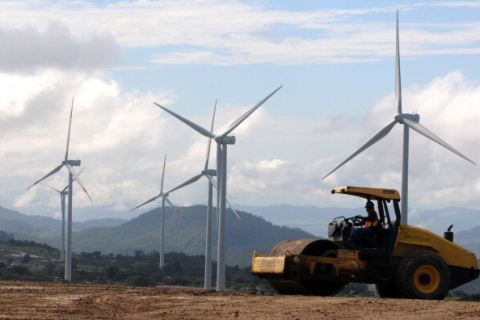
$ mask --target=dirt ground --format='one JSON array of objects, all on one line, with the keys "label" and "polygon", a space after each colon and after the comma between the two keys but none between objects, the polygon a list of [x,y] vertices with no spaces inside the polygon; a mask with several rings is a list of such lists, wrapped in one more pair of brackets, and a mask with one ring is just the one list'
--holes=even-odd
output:
[{"label": "dirt ground", "polygon": [[480,302],[430,301],[371,298],[333,298],[230,293],[226,292],[218,293],[195,288],[173,287],[142,288],[136,287],[83,284],[0,281],[0,319],[167,319],[293,319],[437,319],[480,319]]}]

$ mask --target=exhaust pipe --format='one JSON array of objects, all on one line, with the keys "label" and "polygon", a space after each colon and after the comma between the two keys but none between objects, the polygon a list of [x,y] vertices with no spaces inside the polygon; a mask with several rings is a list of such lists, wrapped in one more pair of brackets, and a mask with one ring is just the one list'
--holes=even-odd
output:
[{"label": "exhaust pipe", "polygon": [[453,242],[454,233],[452,232],[451,231],[451,230],[453,226],[453,225],[454,224],[450,225],[448,229],[444,233],[444,237],[445,239],[450,241]]}]

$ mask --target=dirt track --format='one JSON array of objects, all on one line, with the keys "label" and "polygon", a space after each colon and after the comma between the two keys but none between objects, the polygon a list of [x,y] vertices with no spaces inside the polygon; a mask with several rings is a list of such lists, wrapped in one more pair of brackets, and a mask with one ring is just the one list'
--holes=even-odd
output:
[{"label": "dirt track", "polygon": [[473,302],[404,300],[394,299],[366,298],[331,298],[228,293],[206,292],[202,289],[166,287],[150,288],[80,284],[20,282],[0,281],[0,319],[213,319],[369,319],[480,319],[480,303]]}]

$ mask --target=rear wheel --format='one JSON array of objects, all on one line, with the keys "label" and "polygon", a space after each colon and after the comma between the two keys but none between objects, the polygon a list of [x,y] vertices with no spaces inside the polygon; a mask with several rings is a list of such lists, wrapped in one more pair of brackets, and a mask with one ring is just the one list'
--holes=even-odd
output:
[{"label": "rear wheel", "polygon": [[402,297],[413,299],[420,299],[441,300],[445,298],[448,293],[450,285],[450,274],[446,263],[437,255],[429,251],[417,251],[403,260],[400,264],[397,272],[396,283],[397,290]]}]

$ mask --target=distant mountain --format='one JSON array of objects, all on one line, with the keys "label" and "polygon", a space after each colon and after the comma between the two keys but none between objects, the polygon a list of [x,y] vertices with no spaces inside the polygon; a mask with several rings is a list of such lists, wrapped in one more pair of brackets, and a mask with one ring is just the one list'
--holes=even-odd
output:
[{"label": "distant mountain", "polygon": [[467,249],[473,252],[480,258],[480,226],[475,226],[475,227],[469,230],[457,232],[454,236],[454,242]]},{"label": "distant mountain", "polygon": [[317,236],[323,237],[327,237],[327,232],[328,224],[336,217],[342,216],[349,217],[366,213],[364,208],[351,208],[329,207],[322,208],[314,206],[294,206],[286,204],[282,204],[280,205],[275,205],[262,207],[254,206],[238,206],[238,209],[258,215],[277,225],[303,229],[304,230]]},{"label": "distant mountain", "polygon": [[[275,224],[299,228],[318,236],[326,237],[328,223],[334,218],[340,216],[346,216],[346,217],[366,214],[364,208],[348,208],[332,207],[322,208],[314,206],[295,206],[283,204],[262,207],[252,206],[238,206],[239,209],[258,215]],[[470,229],[477,224],[480,225],[480,210],[470,209],[459,207],[449,207],[441,209],[421,210],[410,210],[409,217],[409,224],[423,228],[442,236],[444,231],[452,224],[454,225],[452,231],[457,232]]]},{"label": "distant mountain", "polygon": [[409,216],[409,224],[411,224],[431,231],[443,237],[443,234],[451,224],[455,225],[452,229],[455,233],[466,230],[470,230],[473,226],[480,225],[480,210],[464,208],[462,207],[446,207],[448,208],[416,211],[411,209]]},{"label": "distant mountain", "polygon": [[[74,232],[72,241],[73,251],[78,252],[89,252],[100,251],[105,254],[124,254],[133,255],[136,250],[142,250],[146,252],[159,251],[160,227],[160,208],[156,208],[120,225],[113,227],[90,227]],[[263,218],[238,210],[241,220],[237,219],[231,211],[227,209],[226,224],[226,261],[229,265],[250,266],[254,249],[266,254],[278,243],[286,239],[303,238],[315,238],[312,234],[297,228],[275,226]],[[176,214],[169,206],[165,211],[165,246],[166,252],[181,252],[191,255],[204,254],[205,248],[206,206],[180,207],[181,215]],[[20,233],[15,233],[17,239],[25,238],[57,247],[60,247],[60,236],[38,236],[34,234],[35,227],[29,226],[34,229],[22,229]],[[213,244],[214,259],[216,259],[216,239],[217,235],[215,229]],[[7,232],[13,232],[10,228]]]},{"label": "distant mountain", "polygon": [[[54,237],[61,234],[61,220],[56,219],[49,217],[34,215],[28,215],[12,210],[0,206],[0,230],[4,230],[11,233],[35,236],[38,239],[44,237]],[[99,219],[95,220],[91,220],[83,222],[77,222],[73,221],[72,228],[75,231],[79,231],[87,228],[96,227],[112,227],[117,226],[127,221],[123,219]]]},{"label": "distant mountain", "polygon": [[[342,208],[336,207],[322,208],[311,206],[276,205],[267,207],[237,206],[242,218],[239,222],[231,212],[227,210],[227,262],[231,265],[246,265],[250,263],[253,250],[259,250],[264,253],[268,253],[274,245],[283,240],[297,238],[326,237],[328,224],[335,216],[352,216],[365,213],[363,208]],[[120,219],[101,219],[73,223],[74,235],[73,248],[75,252],[84,252],[100,251],[105,254],[113,253],[134,254],[134,250],[159,251],[159,207],[130,220]],[[480,210],[469,209],[457,207],[451,207],[443,209],[418,211],[412,210],[409,217],[409,224],[422,227],[442,236],[450,224],[454,224],[455,242],[480,255],[480,237],[475,236],[480,233],[480,228],[471,230],[480,216]],[[189,254],[203,254],[205,241],[206,206],[181,207],[183,219],[167,207],[165,219],[166,231],[165,235],[167,252],[183,252]],[[16,239],[28,239],[60,248],[61,220],[39,216],[31,216],[0,207],[0,229],[15,234]],[[105,216],[105,212],[99,212],[98,216]]]},{"label": "distant mountain", "polygon": [[[75,251],[79,252],[84,251],[89,252],[97,250],[107,253],[133,254],[135,250],[142,250],[146,252],[159,251],[160,227],[160,208],[156,208],[141,215],[117,227],[111,228],[90,228],[74,234],[73,242]],[[250,266],[254,249],[267,254],[276,244],[286,239],[303,238],[313,238],[313,235],[297,228],[283,227],[276,226],[262,218],[242,211],[238,211],[241,220],[237,219],[231,211],[227,209],[226,222],[226,260],[229,265]],[[190,255],[205,253],[206,206],[196,206],[178,208],[181,212],[181,216],[174,213],[171,208],[166,208],[165,215],[165,246],[166,252],[183,252]],[[212,242],[215,260],[216,254],[216,239],[217,235],[215,230]]]}]

